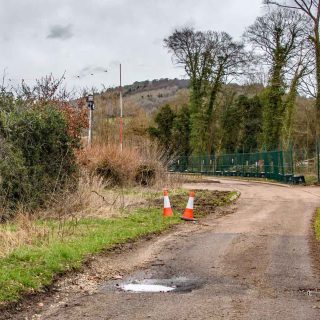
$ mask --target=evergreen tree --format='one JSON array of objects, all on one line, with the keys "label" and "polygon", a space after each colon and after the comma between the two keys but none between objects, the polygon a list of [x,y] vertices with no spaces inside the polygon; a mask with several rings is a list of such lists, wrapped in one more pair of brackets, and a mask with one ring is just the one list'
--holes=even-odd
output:
[{"label": "evergreen tree", "polygon": [[254,96],[253,98],[249,98],[245,96],[240,96],[237,103],[239,107],[243,110],[243,126],[242,139],[241,144],[244,152],[258,151],[261,138],[262,128],[262,109],[263,109],[261,101],[258,96]]},{"label": "evergreen tree", "polygon": [[169,105],[165,105],[160,109],[155,118],[156,127],[149,127],[149,133],[152,138],[156,139],[159,143],[165,150],[168,156],[176,155],[179,156],[189,156],[191,152],[190,143],[190,133],[191,129],[190,124],[190,114],[189,107],[186,105],[183,106],[175,113]]},{"label": "evergreen tree", "polygon": [[160,108],[159,112],[156,114],[155,119],[156,127],[149,127],[148,131],[151,137],[157,139],[160,145],[164,147],[165,151],[170,155],[172,151],[172,137],[173,125],[176,114],[168,104],[167,104]]},{"label": "evergreen tree", "polygon": [[181,156],[189,156],[191,152],[190,141],[190,130],[191,132],[190,123],[190,114],[188,106],[184,105],[177,113],[177,115],[174,120],[173,125],[172,137],[173,149],[175,153]]},{"label": "evergreen tree", "polygon": [[255,152],[259,147],[260,138],[262,130],[262,104],[258,95],[251,98],[244,95],[240,95],[235,102],[227,106],[224,111],[221,118],[222,136],[222,150],[227,153],[246,152]]},{"label": "evergreen tree", "polygon": [[243,112],[243,105],[236,103],[234,103],[228,106],[227,106],[223,113],[221,118],[222,136],[222,150],[227,153],[232,153],[237,152],[240,144],[242,133],[244,115]]}]

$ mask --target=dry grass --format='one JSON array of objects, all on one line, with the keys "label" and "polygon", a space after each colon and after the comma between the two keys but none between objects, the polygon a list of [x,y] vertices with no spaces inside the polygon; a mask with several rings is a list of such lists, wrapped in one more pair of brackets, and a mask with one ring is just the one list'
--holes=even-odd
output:
[{"label": "dry grass", "polygon": [[162,189],[164,185],[172,185],[178,182],[166,173],[167,161],[164,156],[163,152],[155,145],[150,142],[146,141],[141,147],[125,147],[123,151],[120,150],[118,145],[95,145],[90,148],[83,149],[79,156],[79,163],[84,167],[93,175],[98,175],[102,177],[104,182],[110,186],[130,187],[139,185]]},{"label": "dry grass", "polygon": [[126,150],[121,153],[118,146],[110,145],[95,145],[85,149],[79,154],[79,160],[81,165],[88,169],[91,174],[95,175],[97,174],[104,178],[105,182],[112,185],[118,184],[122,184],[132,181],[136,166],[137,161],[139,161],[139,155],[136,151],[132,149]]},{"label": "dry grass", "polygon": [[15,219],[9,223],[4,223],[0,225],[0,258],[5,256],[21,245],[26,245],[31,244],[36,241],[41,242],[45,241],[49,238],[51,234],[51,230],[45,225],[37,225],[34,218],[26,213],[22,211],[15,217]]},{"label": "dry grass", "polygon": [[39,217],[44,217],[47,219],[53,219],[66,220],[92,217],[99,218],[110,218],[121,215],[130,208],[145,204],[146,199],[143,195],[143,192],[139,192],[138,188],[133,192],[128,192],[128,189],[120,188],[111,188],[108,184],[104,182],[103,178],[91,174],[87,171],[83,171],[79,180],[78,188],[74,191],[65,193],[63,198],[60,196],[55,199],[50,208],[38,214]]},{"label": "dry grass", "polygon": [[[84,218],[98,218],[107,219],[129,213],[135,208],[146,207],[153,198],[155,191],[161,191],[165,185],[171,188],[179,186],[183,182],[179,176],[166,173],[159,151],[155,148],[145,145],[142,149],[132,148],[120,152],[118,146],[108,146],[99,145],[84,150],[78,157],[82,168],[77,187],[63,192],[54,194],[48,207],[30,214],[22,208],[12,221],[0,225],[0,257],[3,257],[22,245],[37,243],[48,243],[52,240],[65,237],[73,233],[79,221]],[[137,179],[137,172],[142,165],[152,169],[155,175],[151,185],[142,187]],[[98,167],[106,164],[114,170],[117,179],[121,181],[118,186],[114,186],[116,180],[110,181],[110,177],[96,175]]]},{"label": "dry grass", "polygon": [[80,176],[78,188],[74,191],[67,191],[63,194],[57,194],[52,197],[51,204],[47,209],[43,209],[30,214],[22,208],[15,218],[9,222],[0,224],[0,258],[6,256],[19,247],[23,245],[30,245],[36,243],[49,243],[53,240],[70,236],[76,231],[77,225],[81,219],[94,218],[108,219],[128,213],[129,209],[146,206],[148,199],[141,190],[128,191],[122,188],[112,189],[108,189],[102,178],[90,175],[89,173],[84,171]]},{"label": "dry grass", "polygon": [[105,202],[102,196],[98,196],[105,191],[106,185],[101,177],[93,176],[88,171],[83,170],[80,175],[77,188],[75,190],[65,191],[66,193],[53,196],[49,208],[39,213],[39,217],[64,219],[65,218],[78,218],[86,216],[90,216],[93,212],[100,212],[105,205]]}]

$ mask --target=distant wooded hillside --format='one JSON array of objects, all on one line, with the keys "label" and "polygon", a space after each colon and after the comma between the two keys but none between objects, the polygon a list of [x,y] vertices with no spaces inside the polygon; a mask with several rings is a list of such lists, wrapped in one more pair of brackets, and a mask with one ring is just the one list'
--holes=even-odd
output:
[{"label": "distant wooded hillside", "polygon": [[[179,79],[161,79],[149,81],[135,82],[131,85],[124,86],[123,93],[124,111],[127,116],[137,112],[137,109],[141,109],[150,114],[156,110],[161,106],[168,103],[170,104],[181,103],[188,103],[188,88],[189,80]],[[119,95],[119,88],[111,88],[96,96],[96,104],[98,108],[106,109],[107,114],[110,116],[118,116],[119,112],[119,103],[118,99]]]}]

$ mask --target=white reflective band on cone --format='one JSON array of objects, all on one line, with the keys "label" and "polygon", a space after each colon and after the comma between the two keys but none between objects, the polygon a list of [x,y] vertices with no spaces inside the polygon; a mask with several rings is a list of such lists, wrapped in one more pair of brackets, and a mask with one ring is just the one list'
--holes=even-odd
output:
[{"label": "white reflective band on cone", "polygon": [[188,210],[189,209],[193,209],[194,202],[194,198],[193,197],[189,197],[189,199],[187,205]]},{"label": "white reflective band on cone", "polygon": [[164,196],[164,208],[170,208],[171,207],[169,197],[168,196]]}]

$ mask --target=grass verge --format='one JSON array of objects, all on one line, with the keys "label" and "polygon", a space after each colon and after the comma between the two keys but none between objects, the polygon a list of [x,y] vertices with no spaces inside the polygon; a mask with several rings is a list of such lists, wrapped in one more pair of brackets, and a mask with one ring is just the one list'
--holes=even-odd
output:
[{"label": "grass verge", "polygon": [[110,219],[84,219],[80,220],[71,235],[61,238],[52,239],[49,243],[44,242],[21,246],[6,257],[0,260],[0,302],[17,301],[22,293],[32,292],[38,290],[42,287],[51,284],[55,275],[71,270],[78,269],[89,254],[94,254],[118,244],[149,234],[163,231],[172,225],[180,222],[178,215],[171,219],[163,219],[159,209],[148,210],[143,208],[125,217]]},{"label": "grass verge", "polygon": [[[51,284],[57,276],[71,270],[78,270],[87,259],[89,255],[96,254],[117,245],[149,234],[158,233],[181,221],[180,217],[177,212],[181,213],[186,203],[188,192],[180,189],[172,194],[171,201],[175,210],[174,218],[162,219],[162,207],[161,194],[159,199],[148,207],[134,209],[131,213],[115,218],[84,218],[74,221],[66,221],[62,229],[58,220],[41,220],[34,222],[40,229],[46,231],[46,236],[32,239],[16,248],[7,255],[0,259],[0,305],[4,305],[8,302],[16,302],[25,294],[36,292]],[[196,210],[198,218],[214,211],[216,207],[229,203],[235,199],[237,195],[233,192],[211,192],[207,190],[197,191]],[[15,230],[15,225],[7,225],[11,232]]]}]

